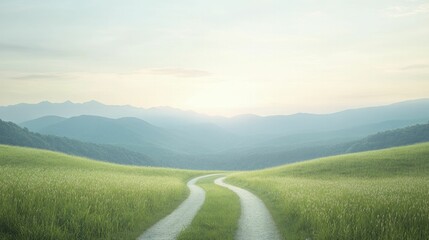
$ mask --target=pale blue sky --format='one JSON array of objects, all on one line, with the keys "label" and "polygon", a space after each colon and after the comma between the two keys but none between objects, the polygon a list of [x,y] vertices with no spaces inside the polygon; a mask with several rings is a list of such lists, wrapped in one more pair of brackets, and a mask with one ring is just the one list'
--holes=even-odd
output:
[{"label": "pale blue sky", "polygon": [[244,113],[269,114],[285,114],[297,112],[330,112],[348,108],[382,104],[416,98],[429,97],[429,1],[398,0],[394,1],[307,1],[256,0],[230,1],[177,0],[163,1],[130,1],[86,0],[60,1],[0,0],[0,105],[22,102],[37,102],[45,100],[60,102],[67,100],[82,102],[93,99],[109,104],[128,104],[145,107],[165,105],[212,114],[231,115]]}]

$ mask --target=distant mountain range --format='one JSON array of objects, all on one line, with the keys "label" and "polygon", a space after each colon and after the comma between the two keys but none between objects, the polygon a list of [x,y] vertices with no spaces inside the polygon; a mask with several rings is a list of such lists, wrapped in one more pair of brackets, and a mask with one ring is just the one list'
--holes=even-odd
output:
[{"label": "distant mountain range", "polygon": [[168,158],[176,158],[182,155],[185,159],[188,154],[203,154],[212,153],[226,149],[241,141],[239,138],[215,125],[211,124],[198,124],[185,126],[180,129],[169,129],[157,127],[141,119],[129,117],[125,118],[113,119],[96,116],[83,115],[69,118],[65,118],[54,116],[48,116],[25,122],[20,125],[38,133],[53,135],[66,137],[83,141],[104,144],[111,144],[124,147],[132,150],[150,155],[157,159]]},{"label": "distant mountain range", "polygon": [[24,103],[8,106],[0,106],[0,118],[7,121],[11,121],[16,123],[20,123],[42,117],[47,116],[56,116],[68,118],[71,117],[85,115],[89,115],[100,116],[110,118],[115,118],[132,117],[139,118],[158,126],[163,127],[167,127],[185,125],[192,123],[205,122],[207,116],[189,111],[185,111],[168,107],[160,107],[145,109],[126,105],[122,106],[112,105],[106,105],[95,101],[91,101],[83,103],[73,103],[69,101],[62,103],[53,103],[45,101],[37,104],[28,104]]},{"label": "distant mountain range", "polygon": [[91,143],[112,145],[146,156],[155,162],[170,166],[203,169],[253,169],[347,152],[350,146],[348,144],[375,133],[427,122],[429,118],[429,99],[421,99],[383,106],[350,110],[329,114],[303,114],[268,116],[244,115],[230,118],[209,116],[192,112],[169,108],[158,108],[146,109],[127,106],[109,106],[94,101],[81,104],[68,102],[60,103],[19,104],[0,108],[0,119],[18,122],[21,126],[38,133],[63,137]]},{"label": "distant mountain range", "polygon": [[298,148],[274,152],[254,151],[248,151],[239,156],[233,152],[218,154],[217,157],[209,156],[201,156],[197,159],[189,157],[186,159],[181,159],[169,158],[154,160],[143,154],[134,152],[123,148],[111,145],[88,143],[66,138],[34,133],[22,128],[11,122],[5,122],[0,120],[0,144],[23,146],[45,149],[67,153],[115,163],[150,166],[156,166],[197,169],[249,170],[274,166],[297,161],[319,157],[387,148],[412,144],[429,141],[429,123],[425,124],[420,124],[408,127],[378,133],[359,140],[337,144],[305,146]]},{"label": "distant mountain range", "polygon": [[185,111],[168,107],[151,108],[147,109],[128,106],[115,106],[107,105],[94,101],[83,103],[73,103],[69,101],[62,103],[43,102],[36,104],[20,104],[8,106],[0,106],[0,119],[20,123],[42,117],[47,116],[71,117],[85,115],[91,115],[112,118],[135,117],[161,128],[176,129],[195,124],[214,124],[231,133],[242,135],[260,135],[281,136],[295,134],[331,131],[353,128],[389,121],[401,121],[414,122],[429,119],[429,99],[414,100],[402,102],[384,106],[354,109],[328,114],[313,114],[301,113],[290,115],[263,116],[251,115],[242,115],[230,118],[224,117],[214,117],[189,111]]},{"label": "distant mountain range", "polygon": [[238,168],[249,170],[269,167],[311,159],[336,155],[359,152],[402,146],[429,141],[429,123],[424,124],[419,124],[403,128],[379,132],[358,140],[335,143],[323,143],[303,145],[293,148],[278,149],[274,151],[247,151],[242,154],[239,161],[226,155],[224,156],[227,162],[236,166],[241,166]]}]

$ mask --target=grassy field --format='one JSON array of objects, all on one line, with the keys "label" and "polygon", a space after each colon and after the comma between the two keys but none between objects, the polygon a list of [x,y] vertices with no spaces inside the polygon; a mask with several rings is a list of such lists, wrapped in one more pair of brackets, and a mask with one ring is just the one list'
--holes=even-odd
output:
[{"label": "grassy field", "polygon": [[185,182],[193,176],[201,174],[201,172],[138,167],[123,166],[94,161],[52,152],[25,148],[0,145],[0,239],[134,239],[151,225],[174,209],[186,198],[188,191]]},{"label": "grassy field", "polygon": [[285,239],[417,239],[427,239],[429,235],[429,144],[421,144],[411,146],[325,158],[259,171],[239,173],[228,178],[228,182],[250,189],[262,198],[267,205]]},{"label": "grassy field", "polygon": [[238,226],[238,221],[240,214],[240,204],[238,196],[234,193],[227,189],[214,184],[213,181],[221,176],[216,176],[214,177],[206,178],[199,181],[197,184],[203,188],[206,192],[206,199],[204,204],[192,222],[192,224],[180,234],[178,240],[198,240],[202,239],[209,240],[233,240]]}]

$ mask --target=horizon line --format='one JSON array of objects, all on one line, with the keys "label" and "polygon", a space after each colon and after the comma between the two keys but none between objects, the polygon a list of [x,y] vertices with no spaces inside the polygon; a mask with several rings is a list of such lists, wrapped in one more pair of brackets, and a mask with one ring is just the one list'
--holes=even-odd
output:
[{"label": "horizon line", "polygon": [[374,105],[359,107],[353,107],[330,112],[324,113],[298,112],[290,114],[274,114],[260,115],[253,113],[249,113],[237,114],[229,116],[222,115],[216,114],[211,114],[203,113],[193,110],[163,105],[151,107],[145,107],[137,106],[129,104],[107,104],[100,101],[94,99],[82,102],[74,102],[70,100],[67,100],[63,102],[53,102],[46,100],[32,103],[24,102],[6,105],[0,105],[0,107],[4,108],[9,107],[20,105],[28,105],[51,104],[99,104],[105,106],[127,107],[136,108],[144,110],[171,109],[170,110],[185,112],[212,117],[233,118],[237,118],[246,116],[263,117],[289,116],[298,115],[306,115],[304,114],[313,115],[326,115],[349,111],[353,110],[373,108],[389,106],[393,105],[413,102],[424,101],[429,101],[429,96],[424,98],[418,98],[408,99],[401,101],[397,101],[386,104]]}]

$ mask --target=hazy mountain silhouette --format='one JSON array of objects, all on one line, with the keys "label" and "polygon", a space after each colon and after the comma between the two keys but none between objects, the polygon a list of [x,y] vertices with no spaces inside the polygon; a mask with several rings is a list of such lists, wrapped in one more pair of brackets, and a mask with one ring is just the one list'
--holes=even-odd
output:
[{"label": "hazy mountain silhouette", "polygon": [[106,105],[95,101],[91,101],[83,103],[73,103],[69,101],[62,103],[53,103],[46,101],[36,104],[28,104],[24,103],[8,106],[0,106],[0,118],[9,121],[20,123],[42,117],[47,116],[56,116],[68,118],[71,117],[85,115],[90,115],[101,116],[111,118],[134,117],[142,119],[161,127],[167,127],[185,125],[192,123],[203,122],[206,117],[207,116],[190,111],[184,111],[168,107],[158,107],[146,109],[126,105],[122,106],[114,105]]},{"label": "hazy mountain silhouette", "polygon": [[375,150],[385,148],[407,145],[429,141],[429,122],[425,124],[420,124],[403,128],[381,132],[369,136],[365,138],[355,142],[347,149],[347,152],[358,152],[371,150]]},{"label": "hazy mountain silhouette", "polygon": [[21,124],[21,126],[25,127],[33,131],[38,132],[53,125],[62,121],[66,120],[66,118],[57,116],[47,116],[39,118],[26,122],[25,124]]},{"label": "hazy mountain silhouette", "polygon": [[254,115],[246,115],[234,117],[229,119],[225,118],[217,120],[218,124],[222,127],[238,134],[249,135],[263,134],[268,135],[289,135],[294,134],[333,131],[353,128],[390,121],[395,121],[420,122],[429,119],[429,99],[420,99],[383,106],[365,108],[353,109],[330,114],[313,114],[301,113],[290,115],[282,115],[262,117]]},{"label": "hazy mountain silhouette", "polygon": [[38,148],[56,151],[79,156],[88,157],[94,159],[110,162],[125,164],[153,166],[159,166],[167,164],[159,161],[154,161],[144,154],[134,152],[115,146],[109,145],[105,145],[83,142],[62,137],[51,136],[43,135],[29,131],[20,127],[12,122],[5,122],[0,119],[0,144],[5,144],[19,146]]},{"label": "hazy mountain silhouette", "polygon": [[238,169],[243,170],[250,170],[271,167],[294,162],[329,156],[387,148],[407,145],[429,141],[429,123],[415,125],[403,128],[385,131],[370,135],[361,139],[353,141],[332,143],[333,142],[318,142],[314,144],[304,144],[293,147],[280,148],[266,148],[262,147],[237,150],[218,154],[217,156],[208,155],[200,159],[209,162],[213,161],[222,166],[226,166],[226,169],[234,170]]},{"label": "hazy mountain silhouette", "polygon": [[329,114],[312,114],[302,113],[290,115],[283,115],[271,116],[243,115],[229,118],[225,117],[214,117],[167,107],[162,107],[146,109],[129,106],[108,106],[95,101],[83,103],[72,103],[68,101],[63,103],[56,103],[42,102],[38,104],[22,104],[0,107],[0,118],[19,123],[50,115],[62,117],[70,117],[84,115],[93,115],[111,118],[134,117],[142,119],[155,126],[171,129],[180,129],[186,126],[211,123],[220,127],[229,133],[246,136],[254,135],[274,137],[297,134],[334,131],[358,127],[390,121],[405,121],[418,123],[429,118],[429,99],[420,99],[383,106],[355,109]]},{"label": "hazy mountain silhouette", "polygon": [[[184,153],[176,152],[163,145],[157,146],[155,139],[161,140],[166,132],[141,120],[133,118],[112,119],[90,116],[82,116],[63,120],[48,127],[49,131],[59,131],[77,138],[85,137],[90,140],[114,144],[118,146],[122,145],[130,149],[137,148],[146,155],[110,145],[105,145],[86,143],[62,137],[49,136],[33,133],[19,127],[12,123],[0,122],[0,143],[48,149],[108,161],[121,163],[197,169],[215,169],[234,170],[255,169],[269,167],[309,159],[340,154],[378,149],[411,144],[420,142],[429,141],[429,124],[424,124],[382,132],[357,140],[344,142],[336,140],[307,142],[307,136],[294,136],[300,139],[301,143],[289,144],[285,141],[281,144],[267,144],[244,148],[231,148],[221,152],[201,154],[197,151]],[[146,132],[147,139],[152,138],[151,145],[144,146],[145,142],[139,142],[141,137]],[[212,125],[202,127],[202,134],[207,131],[207,127],[212,128]],[[178,139],[183,143],[189,139]],[[105,135],[100,134],[110,128]],[[40,124],[41,118],[34,121]],[[217,132],[218,127],[214,127],[213,131]],[[196,136],[201,137],[197,130]],[[135,141],[127,145],[128,141]],[[225,137],[220,134],[221,140]],[[52,120],[48,116],[46,120]],[[327,137],[322,135],[321,139]],[[77,130],[77,134],[72,132]]]},{"label": "hazy mountain silhouette", "polygon": [[102,117],[86,115],[82,116],[67,118],[53,118],[52,116],[44,117],[23,123],[21,125],[39,133],[66,137],[83,141],[106,144],[112,144],[124,147],[129,149],[147,154],[157,159],[168,158],[176,159],[178,155],[186,158],[188,154],[204,154],[216,152],[227,148],[234,144],[236,140],[239,142],[237,137],[223,130],[219,127],[213,124],[198,124],[185,126],[179,130],[165,129],[151,125],[145,121],[137,118],[125,118],[113,119]]},{"label": "hazy mountain silhouette", "polygon": [[[39,133],[66,137],[82,141],[119,146],[148,156],[156,161],[173,163],[178,167],[230,169],[239,168],[249,169],[302,160],[345,152],[348,148],[344,145],[378,132],[427,122],[429,118],[429,99],[422,99],[383,106],[348,110],[330,114],[300,114],[271,116],[243,115],[231,118],[221,117],[211,117],[206,115],[169,108],[159,108],[145,109],[128,106],[108,106],[94,101],[81,104],[77,104],[69,102],[61,103],[20,104],[6,107],[0,107],[0,116],[22,119],[37,115],[49,114],[43,117],[21,123],[21,125]],[[80,113],[90,113],[91,115],[71,116]],[[109,118],[104,115],[117,116]]]}]

